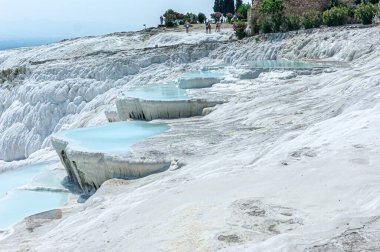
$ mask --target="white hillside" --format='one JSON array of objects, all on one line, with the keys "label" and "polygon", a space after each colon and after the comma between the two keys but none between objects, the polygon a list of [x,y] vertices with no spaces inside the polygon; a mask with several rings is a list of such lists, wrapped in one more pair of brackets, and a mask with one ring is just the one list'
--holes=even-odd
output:
[{"label": "white hillside", "polygon": [[[225,33],[219,36],[200,34],[161,34],[144,37],[140,34],[121,36],[81,39],[33,49],[25,49],[25,55],[12,51],[1,53],[1,67],[26,66],[28,73],[23,83],[8,91],[0,88],[0,97],[5,97],[0,106],[0,158],[7,161],[26,157],[35,151],[49,146],[49,134],[63,128],[84,126],[105,123],[104,110],[113,105],[118,94],[135,86],[169,82],[178,78],[182,73],[212,64],[231,63],[225,70],[229,73],[224,80],[211,88],[189,91],[189,95],[199,98],[213,98],[226,101],[206,116],[163,121],[172,126],[169,131],[136,144],[132,153],[142,156],[150,153],[179,160],[178,166],[165,172],[132,181],[108,180],[84,205],[70,204],[63,210],[63,219],[49,222],[31,232],[25,230],[25,223],[18,224],[9,236],[0,241],[0,247],[6,251],[21,250],[42,251],[96,251],[100,248],[106,251],[306,251],[376,251],[380,249],[380,169],[380,27],[363,29],[321,29],[309,32],[238,41],[227,41],[231,33]],[[284,59],[333,62],[337,67],[316,71],[279,70],[263,73],[257,79],[243,80],[236,78],[242,72],[241,65],[255,59]],[[159,44],[159,48],[141,49]],[[48,156],[50,150],[40,152]],[[171,46],[161,47],[160,43]]]}]

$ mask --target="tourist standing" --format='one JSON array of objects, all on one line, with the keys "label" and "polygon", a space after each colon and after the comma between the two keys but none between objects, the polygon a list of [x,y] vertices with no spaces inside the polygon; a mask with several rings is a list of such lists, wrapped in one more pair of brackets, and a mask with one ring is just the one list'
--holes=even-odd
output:
[{"label": "tourist standing", "polygon": [[205,22],[206,34],[210,33],[209,32],[209,25],[208,21]]},{"label": "tourist standing", "polygon": [[212,31],[212,29],[211,22],[209,22],[208,24],[208,28],[210,35]]},{"label": "tourist standing", "polygon": [[190,33],[189,32],[190,25],[188,21],[186,21],[185,25],[186,33]]},{"label": "tourist standing", "polygon": [[160,21],[161,27],[163,24],[163,20],[164,22],[163,16],[160,16]]}]

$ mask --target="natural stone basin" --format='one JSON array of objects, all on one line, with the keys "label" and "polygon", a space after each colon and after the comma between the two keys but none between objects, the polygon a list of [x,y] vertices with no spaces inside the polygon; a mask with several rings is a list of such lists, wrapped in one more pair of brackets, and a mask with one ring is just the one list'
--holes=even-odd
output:
[{"label": "natural stone basin", "polygon": [[185,89],[206,88],[218,83],[224,78],[224,74],[220,72],[210,71],[197,71],[193,72],[190,72],[185,74],[181,77],[178,79],[178,83],[180,89]]},{"label": "natural stone basin", "polygon": [[332,65],[317,63],[302,62],[283,60],[255,60],[238,67],[245,69],[237,77],[241,79],[253,79],[258,78],[261,73],[268,72],[274,70],[288,70],[297,71],[298,73],[309,74],[315,70],[320,69],[320,70],[327,67],[329,67]]},{"label": "natural stone basin", "polygon": [[147,157],[138,158],[130,156],[130,149],[132,145],[145,138],[153,136],[163,132],[170,128],[164,124],[156,124],[134,121],[136,122],[119,122],[97,127],[70,130],[60,132],[52,136],[52,143],[64,166],[72,182],[78,186],[86,193],[90,193],[99,188],[103,182],[112,178],[131,179],[142,177],[168,169],[171,162],[167,160]]},{"label": "natural stone basin", "polygon": [[8,228],[28,216],[38,213],[61,207],[67,202],[69,194],[66,192],[61,183],[65,176],[64,171],[58,170],[49,170],[48,164],[39,164],[35,165],[30,165],[10,171],[0,173],[0,230]]},{"label": "natural stone basin", "polygon": [[247,65],[249,68],[258,69],[290,69],[288,70],[295,69],[300,70],[305,69],[324,68],[328,66],[326,65],[318,63],[301,62],[284,60],[257,60],[249,62],[248,61]]},{"label": "natural stone basin", "polygon": [[136,98],[148,100],[174,101],[177,100],[187,100],[189,99],[186,94],[186,91],[177,87],[177,85],[171,84],[167,84],[163,85],[158,85],[148,86],[132,90],[127,92],[127,96],[132,98]]},{"label": "natural stone basin", "polygon": [[130,119],[151,121],[157,119],[168,119],[183,118],[202,115],[204,109],[214,106],[222,102],[211,101],[200,99],[191,99],[186,96],[186,91],[174,85],[161,85],[159,86],[154,86],[146,87],[130,91],[118,97],[116,103],[117,115],[110,112],[106,112],[106,115],[109,121],[115,121],[120,120],[125,121]]}]

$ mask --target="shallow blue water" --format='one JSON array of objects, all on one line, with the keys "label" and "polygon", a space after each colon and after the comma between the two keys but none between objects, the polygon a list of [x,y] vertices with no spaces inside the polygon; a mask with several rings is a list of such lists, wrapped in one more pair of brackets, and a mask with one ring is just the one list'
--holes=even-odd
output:
[{"label": "shallow blue water", "polygon": [[300,62],[284,60],[254,60],[256,61],[247,62],[248,66],[252,68],[256,68],[275,69],[306,69],[317,68],[326,67],[326,65],[314,63]]},{"label": "shallow blue water", "polygon": [[70,142],[71,148],[82,151],[99,152],[103,152],[113,154],[124,154],[129,151],[130,147],[134,144],[148,137],[150,137],[163,132],[169,129],[169,126],[162,124],[157,124],[145,122],[130,121],[128,122],[120,122],[109,124],[103,126],[70,130],[57,133],[56,136],[67,140]]},{"label": "shallow blue water", "polygon": [[144,87],[133,90],[127,92],[127,96],[137,98],[148,100],[162,100],[166,101],[177,100],[187,100],[189,99],[186,94],[186,91],[182,89],[179,89],[176,85],[172,84],[167,84],[169,85],[159,85]]},{"label": "shallow blue water", "polygon": [[216,77],[220,77],[224,76],[224,73],[212,71],[207,71],[207,70],[205,71],[196,71],[188,72],[183,75],[182,74],[182,78],[205,78]]},{"label": "shallow blue water", "polygon": [[16,169],[16,170],[0,173],[0,230],[8,228],[12,225],[31,215],[50,210],[61,207],[67,202],[69,193],[41,191],[28,191],[21,188],[26,186],[30,187],[57,188],[62,188],[61,182],[65,176],[64,171],[56,170],[50,171],[48,168],[48,164],[39,164],[37,165],[31,165]]}]

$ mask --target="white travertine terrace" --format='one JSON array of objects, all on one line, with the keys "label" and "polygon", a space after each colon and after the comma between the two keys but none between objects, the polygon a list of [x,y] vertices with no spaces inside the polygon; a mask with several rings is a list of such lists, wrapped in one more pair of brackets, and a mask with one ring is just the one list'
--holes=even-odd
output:
[{"label": "white travertine terrace", "polygon": [[194,116],[198,116],[202,115],[203,109],[213,107],[218,104],[221,104],[222,102],[215,101],[211,101],[199,99],[179,100],[168,101],[150,100],[146,100],[137,98],[125,97],[119,97],[116,102],[116,105],[119,119],[122,120],[132,119],[145,120],[149,121],[157,119],[166,119],[185,118]]}]

